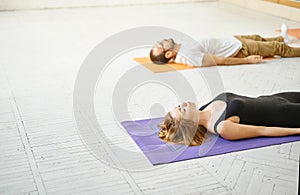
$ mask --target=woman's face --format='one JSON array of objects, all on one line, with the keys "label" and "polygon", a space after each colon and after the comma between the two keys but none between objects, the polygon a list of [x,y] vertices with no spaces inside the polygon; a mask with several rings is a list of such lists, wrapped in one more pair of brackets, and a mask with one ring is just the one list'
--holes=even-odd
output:
[{"label": "woman's face", "polygon": [[180,105],[174,108],[170,111],[170,113],[173,119],[179,121],[183,119],[186,120],[192,121],[198,124],[199,120],[199,111],[196,107],[195,103],[191,102],[185,102]]}]

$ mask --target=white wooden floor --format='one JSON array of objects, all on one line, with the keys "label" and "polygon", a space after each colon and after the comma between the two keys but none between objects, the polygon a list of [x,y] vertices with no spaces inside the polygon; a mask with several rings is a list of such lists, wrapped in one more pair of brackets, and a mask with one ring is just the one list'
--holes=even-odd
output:
[{"label": "white wooden floor", "polygon": [[[285,144],[205,158],[189,160],[165,165],[153,166],[148,162],[132,140],[118,125],[114,119],[111,107],[111,97],[115,83],[129,69],[137,65],[132,59],[132,53],[122,56],[122,66],[116,60],[102,77],[104,84],[99,84],[95,93],[95,109],[103,131],[103,140],[99,141],[98,154],[94,155],[78,130],[74,119],[73,106],[73,89],[77,74],[84,59],[95,46],[110,36],[121,31],[135,27],[154,25],[172,28],[191,35],[207,34],[212,36],[257,33],[267,36],[279,35],[274,31],[284,22],[290,27],[300,27],[300,23],[295,22],[219,2],[204,2],[185,4],[94,8],[0,12],[0,180],[0,194],[218,194],[297,194],[300,142]],[[256,95],[289,90],[300,90],[300,58],[287,58],[268,61],[262,64],[225,67],[218,68],[225,90],[247,95]],[[159,115],[161,110],[149,110],[153,104],[160,102],[165,108],[177,102],[176,97],[166,98],[167,91],[161,86],[152,83],[143,85],[128,97],[128,112],[132,119],[138,119]],[[179,73],[187,79],[197,95],[199,105],[209,99],[205,92],[205,84],[198,70],[184,70]],[[138,50],[135,55],[147,55],[146,50]],[[175,72],[163,73],[167,78]],[[292,40],[293,45],[300,45],[299,41]],[[130,152],[136,156],[121,156]],[[159,97],[164,97],[163,101],[159,101]],[[108,96],[102,98],[103,92]]]}]

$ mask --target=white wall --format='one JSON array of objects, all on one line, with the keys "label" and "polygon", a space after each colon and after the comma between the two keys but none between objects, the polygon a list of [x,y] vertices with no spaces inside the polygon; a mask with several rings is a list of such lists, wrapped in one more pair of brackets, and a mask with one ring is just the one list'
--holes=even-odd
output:
[{"label": "white wall", "polygon": [[172,3],[187,2],[208,1],[217,1],[215,0],[0,0],[0,10],[14,10],[35,9],[42,9],[47,8],[45,9],[57,8],[80,7],[101,6],[124,5],[139,4],[145,4],[166,3]]},{"label": "white wall", "polygon": [[221,1],[230,3],[234,4],[251,9],[253,9],[259,11],[276,16],[300,22],[300,9],[298,8],[288,6],[270,2],[261,0],[219,0]]}]

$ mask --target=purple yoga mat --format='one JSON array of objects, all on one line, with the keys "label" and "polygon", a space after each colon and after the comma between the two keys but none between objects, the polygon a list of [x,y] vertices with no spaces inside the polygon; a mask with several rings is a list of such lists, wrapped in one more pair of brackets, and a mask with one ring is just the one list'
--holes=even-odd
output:
[{"label": "purple yoga mat", "polygon": [[241,140],[229,141],[222,138],[214,135],[210,136],[208,140],[200,146],[188,147],[184,145],[174,144],[169,144],[164,142],[160,140],[157,134],[159,130],[158,124],[164,119],[162,118],[155,118],[151,119],[148,119],[132,121],[125,121],[121,123],[128,133],[136,143],[153,165],[175,162],[190,159],[221,154],[238,151],[267,146],[285,143],[289,142],[300,141],[300,135],[289,136],[281,137],[261,137]]}]

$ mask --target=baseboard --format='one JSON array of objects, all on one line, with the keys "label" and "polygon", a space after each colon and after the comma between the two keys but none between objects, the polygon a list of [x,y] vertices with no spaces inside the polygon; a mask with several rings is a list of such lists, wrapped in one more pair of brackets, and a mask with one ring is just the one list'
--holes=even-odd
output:
[{"label": "baseboard", "polygon": [[57,0],[4,0],[0,0],[0,11],[11,11],[24,10],[47,9],[56,9],[75,8],[94,7],[117,6],[140,5],[158,4],[175,3],[203,2],[216,1],[218,0]]}]

